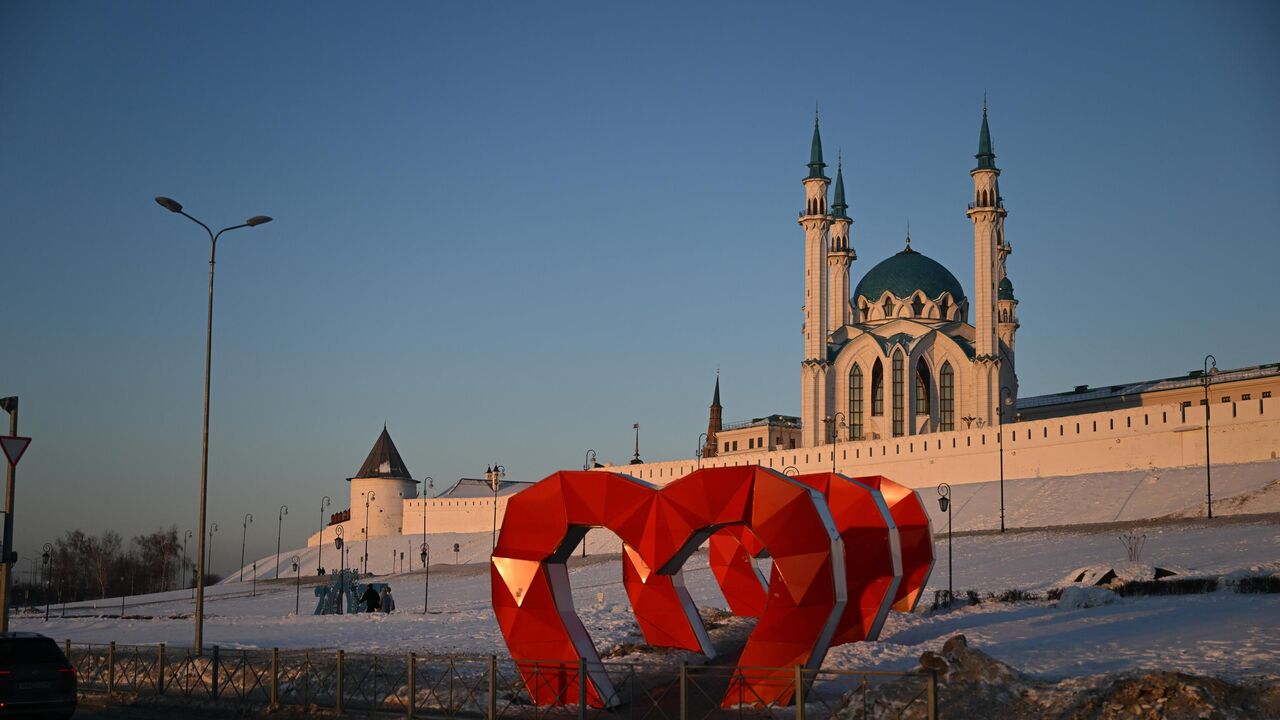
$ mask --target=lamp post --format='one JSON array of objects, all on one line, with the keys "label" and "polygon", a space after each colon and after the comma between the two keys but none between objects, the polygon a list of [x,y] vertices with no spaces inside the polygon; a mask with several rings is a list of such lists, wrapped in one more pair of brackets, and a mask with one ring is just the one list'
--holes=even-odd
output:
[{"label": "lamp post", "polygon": [[362,574],[368,574],[368,546],[370,537],[369,528],[369,510],[371,502],[376,500],[376,493],[371,490],[364,492],[364,501],[366,513],[365,516],[365,524],[363,530],[364,540],[363,547]]},{"label": "lamp post", "polygon": [[184,535],[183,546],[183,564],[181,572],[183,579],[184,590],[186,586],[185,574],[188,560],[187,547],[187,541],[191,538],[193,534],[191,530],[186,530]]},{"label": "lamp post", "polygon": [[1202,384],[1204,389],[1205,409],[1205,446],[1206,468],[1206,485],[1207,519],[1213,519],[1211,481],[1210,446],[1210,421],[1211,407],[1209,399],[1209,388],[1212,376],[1217,375],[1216,358],[1210,354],[1205,356],[1204,365],[1204,371],[1202,375]]},{"label": "lamp post", "polygon": [[42,547],[42,571],[44,574],[46,582],[46,598],[45,621],[47,622],[49,618],[49,602],[51,593],[52,547],[51,543],[44,543]]},{"label": "lamp post", "polygon": [[284,515],[288,515],[288,508],[286,504],[279,507],[278,518],[277,551],[276,556],[274,577],[279,579],[279,561],[281,542],[282,520]]},{"label": "lamp post", "polygon": [[597,463],[597,455],[595,449],[588,449],[585,455],[583,469],[584,471],[589,470]]},{"label": "lamp post", "polygon": [[1003,453],[1003,422],[1004,406],[1013,406],[1012,392],[1008,387],[1002,385],[1000,389],[1000,402],[997,407],[998,429],[999,477],[1000,519],[1000,532],[1004,533],[1006,528],[1005,515],[1004,476]]},{"label": "lamp post", "polygon": [[701,460],[705,452],[706,443],[709,438],[707,433],[703,432],[698,437],[697,445],[695,449],[695,456],[697,463],[697,468],[701,469]]},{"label": "lamp post", "polygon": [[317,575],[325,574],[321,563],[323,546],[323,530],[325,526],[325,509],[332,504],[329,496],[326,495],[322,497],[320,508],[321,521],[319,534],[317,560]]},{"label": "lamp post", "polygon": [[950,485],[944,482],[937,486],[939,508],[947,515],[948,535],[948,596],[947,603],[949,608],[954,597],[953,590],[952,538],[951,493]]},{"label": "lamp post", "polygon": [[493,492],[493,529],[491,543],[491,552],[496,549],[497,505],[497,499],[499,487],[502,479],[505,475],[505,467],[496,463],[487,471],[487,476],[492,486]]},{"label": "lamp post", "polygon": [[825,418],[823,423],[827,423],[831,440],[831,449],[832,472],[836,472],[835,444],[839,433],[839,429],[847,426],[844,413],[838,412]]},{"label": "lamp post", "polygon": [[[174,213],[180,214],[199,225],[205,230],[210,239],[209,284],[207,312],[205,368],[200,497],[199,509],[200,543],[203,544],[206,519],[209,419],[212,337],[214,274],[217,239],[226,232],[247,227],[254,227],[270,222],[272,218],[261,215],[251,217],[242,224],[226,227],[215,233],[204,223],[185,212],[182,205],[173,199],[165,197],[156,197],[155,201],[162,207]],[[197,656],[202,654],[204,581],[205,569],[204,561],[206,555],[200,547],[200,566],[196,583],[195,648]]]},{"label": "lamp post", "polygon": [[256,589],[257,567],[257,563],[255,560],[252,564],[251,596],[252,597],[256,597]]},{"label": "lamp post", "polygon": [[[197,581],[197,604],[202,612],[202,592],[204,580],[204,573],[207,568],[211,573],[211,564],[213,535],[218,531],[218,524],[215,522],[210,525],[208,536],[209,536],[207,552],[207,559],[199,570]],[[202,616],[201,618],[201,631],[202,629]]]},{"label": "lamp post", "polygon": [[253,522],[253,517],[251,513],[246,513],[243,520],[242,529],[242,549],[240,565],[241,565],[241,574],[240,581],[243,582],[243,574],[245,550],[245,544],[247,536],[247,525]]},{"label": "lamp post", "polygon": [[300,605],[300,565],[298,556],[294,555],[291,559],[292,567],[295,573],[295,615],[299,615]]},{"label": "lamp post", "polygon": [[423,567],[426,572],[426,578],[424,581],[424,615],[427,611],[427,603],[429,592],[429,567],[427,563],[429,555],[427,540],[427,523],[428,495],[433,495],[433,488],[434,480],[430,475],[424,478],[427,482],[427,491],[424,495],[422,510],[423,521],[422,540],[422,545],[423,549],[422,556]]},{"label": "lamp post", "polygon": [[[12,566],[10,550],[13,545],[13,529],[14,503],[16,484],[16,464],[6,463],[7,470],[3,530],[0,546],[4,555],[0,559],[0,632],[9,632],[9,611],[11,604],[11,582]],[[9,414],[9,436],[17,436],[19,400],[18,396],[0,398],[0,408]]]}]

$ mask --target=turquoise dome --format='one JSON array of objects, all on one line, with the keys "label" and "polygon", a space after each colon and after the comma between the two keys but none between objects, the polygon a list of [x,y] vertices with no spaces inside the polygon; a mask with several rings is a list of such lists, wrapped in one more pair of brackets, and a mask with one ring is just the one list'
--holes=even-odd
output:
[{"label": "turquoise dome", "polygon": [[998,283],[998,300],[1015,300],[1013,286],[1010,280],[1006,276]]},{"label": "turquoise dome", "polygon": [[931,300],[936,299],[943,293],[950,293],[954,302],[958,302],[965,298],[963,288],[951,272],[939,263],[908,247],[902,251],[890,257],[871,268],[857,285],[853,298],[865,298],[871,302],[877,302],[886,290],[896,298],[905,299],[920,291]]}]

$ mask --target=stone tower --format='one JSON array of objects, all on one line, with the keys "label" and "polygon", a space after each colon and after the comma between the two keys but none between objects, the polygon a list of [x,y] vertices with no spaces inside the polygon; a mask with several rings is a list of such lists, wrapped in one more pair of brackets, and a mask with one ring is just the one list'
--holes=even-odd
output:
[{"label": "stone tower", "polygon": [[828,252],[829,284],[829,330],[835,331],[851,322],[849,273],[852,262],[857,258],[850,242],[850,227],[853,221],[848,217],[842,173],[842,160],[838,160],[837,176],[835,180],[830,231],[830,244]]},{"label": "stone tower", "polygon": [[995,165],[995,157],[989,129],[985,100],[976,167],[971,172],[974,184],[974,195],[967,212],[974,225],[974,255],[975,279],[973,303],[975,335],[975,347],[972,406],[975,417],[984,424],[996,423],[996,410],[1000,395],[1002,371],[1012,374],[1011,362],[1002,367],[998,329],[997,286],[1002,265],[1003,225],[1007,214],[1000,196],[998,179],[1001,171]]},{"label": "stone tower", "polygon": [[804,446],[816,446],[824,443],[822,418],[826,417],[831,395],[827,346],[829,332],[827,251],[831,218],[828,213],[827,192],[830,181],[825,175],[817,114],[812,139],[808,174],[803,183],[805,191],[805,207],[798,220],[805,232],[804,358],[802,362],[802,437]]},{"label": "stone tower", "polygon": [[714,457],[718,454],[718,434],[722,428],[722,409],[720,397],[719,374],[717,370],[713,400],[710,406],[709,421],[706,440],[702,453],[703,458]]}]

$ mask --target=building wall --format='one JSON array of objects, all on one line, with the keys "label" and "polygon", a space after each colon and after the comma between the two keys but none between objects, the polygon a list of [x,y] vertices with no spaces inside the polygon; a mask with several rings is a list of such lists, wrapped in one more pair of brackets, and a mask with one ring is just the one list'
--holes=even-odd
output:
[{"label": "building wall", "polygon": [[[1043,420],[1009,423],[1003,426],[1005,478],[1011,480],[1049,476],[1067,476],[1138,469],[1194,466],[1204,462],[1204,412],[1201,406],[1160,405]],[[851,475],[883,475],[911,487],[980,482],[995,479],[999,472],[999,430],[992,425],[985,428],[916,436],[834,444],[836,470]],[[1246,402],[1214,403],[1210,426],[1212,462],[1220,465],[1280,458],[1280,398],[1256,398]],[[780,471],[793,466],[800,474],[832,469],[832,444],[819,447],[759,453],[744,453],[702,460],[701,467],[711,467],[760,464]],[[685,460],[611,467],[605,470],[625,473],[662,486],[697,468],[695,460]]]},{"label": "building wall", "polygon": [[[383,535],[404,535],[410,537],[421,534],[423,525],[423,506],[426,506],[427,533],[468,533],[492,530],[494,519],[493,498],[465,498],[461,499],[426,499],[397,500],[401,510],[399,524],[392,530],[389,525],[380,526],[374,523],[372,506],[370,524],[374,526],[373,538]],[[363,505],[361,501],[358,512],[353,512],[352,521],[342,523],[345,539],[359,541],[364,539],[360,531],[363,526]],[[497,526],[501,527],[509,495],[498,496],[497,511]],[[324,541],[331,547],[335,536],[334,526],[327,526],[323,532]],[[307,546],[316,546],[322,533],[318,532],[309,537]],[[382,496],[375,490],[375,498]]]},{"label": "building wall", "polygon": [[[1071,396],[1065,396],[1063,403],[1019,410],[1019,414],[1028,419],[1038,419],[1063,416],[1089,412],[1100,412],[1128,407],[1140,407],[1171,404],[1178,405],[1187,402],[1199,407],[1205,396],[1202,384],[1183,387],[1150,391],[1124,396],[1111,397],[1079,402],[1069,402]],[[1211,403],[1222,404],[1224,396],[1230,402],[1245,402],[1263,399],[1263,393],[1271,393],[1271,400],[1280,400],[1280,375],[1269,374],[1256,377],[1211,383],[1209,387],[1209,398]]]}]

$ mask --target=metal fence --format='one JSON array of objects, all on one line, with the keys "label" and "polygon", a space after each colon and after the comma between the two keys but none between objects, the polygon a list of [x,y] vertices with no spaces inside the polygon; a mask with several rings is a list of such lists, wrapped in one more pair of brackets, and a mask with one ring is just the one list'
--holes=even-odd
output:
[{"label": "metal fence", "polygon": [[[296,707],[429,718],[601,718],[639,720],[696,720],[730,718],[808,718],[937,720],[938,686],[936,673],[792,669],[787,689],[796,701],[785,706],[760,702],[749,690],[752,674],[778,676],[777,669],[607,663],[589,669],[608,673],[615,690],[604,708],[570,703],[540,707],[531,702],[530,686],[575,687],[575,699],[587,681],[586,664],[534,663],[527,678],[509,660],[491,657],[350,653],[339,650],[288,651],[210,647],[202,656],[187,648],[106,644],[73,644],[67,640],[64,650],[78,671],[80,693],[102,695],[123,703],[160,703],[245,710]],[[734,687],[739,695],[721,707],[728,687]]]}]

